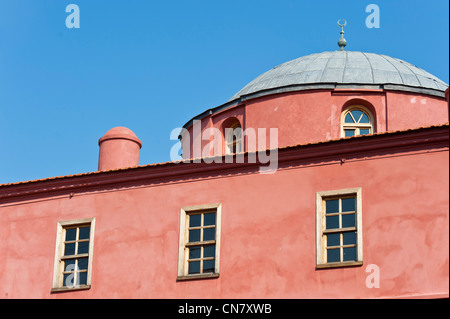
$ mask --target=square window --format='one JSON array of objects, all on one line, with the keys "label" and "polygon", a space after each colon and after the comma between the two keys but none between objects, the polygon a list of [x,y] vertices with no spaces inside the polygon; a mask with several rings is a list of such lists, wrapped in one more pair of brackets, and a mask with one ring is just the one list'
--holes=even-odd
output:
[{"label": "square window", "polygon": [[78,261],[78,269],[81,270],[87,270],[88,268],[88,259],[87,257],[85,258],[79,258]]},{"label": "square window", "polygon": [[190,228],[189,233],[189,241],[190,243],[195,242],[199,242],[201,237],[201,230],[199,229],[195,229],[191,230]]},{"label": "square window", "polygon": [[342,227],[344,228],[351,227],[355,227],[356,223],[356,221],[355,214],[343,214],[342,217]]},{"label": "square window", "polygon": [[194,259],[201,258],[201,252],[202,246],[193,246],[189,248],[189,259]]},{"label": "square window", "polygon": [[343,248],[343,261],[356,261],[357,259],[357,253],[356,246],[354,247]]},{"label": "square window", "polygon": [[329,200],[327,201],[326,202],[326,212],[327,214],[338,213],[339,211],[339,200]]},{"label": "square window", "polygon": [[212,228],[205,228],[203,231],[203,241],[206,241],[215,240],[215,229],[214,227]]},{"label": "square window", "polygon": [[78,284],[81,285],[86,285],[87,283],[87,272],[81,272],[77,273],[78,275]]},{"label": "square window", "polygon": [[90,235],[90,226],[86,226],[88,227],[80,227],[79,230],[79,240],[89,239]]},{"label": "square window", "polygon": [[215,267],[215,260],[213,259],[209,260],[207,260],[203,261],[203,273],[214,273]]},{"label": "square window", "polygon": [[208,226],[215,225],[216,221],[216,213],[207,213],[205,214],[204,215],[204,226]]},{"label": "square window", "polygon": [[69,272],[74,271],[76,263],[77,262],[73,259],[67,259],[69,260],[64,260],[64,270],[62,271],[66,272]]},{"label": "square window", "polygon": [[343,198],[342,201],[342,212],[354,212],[355,210],[355,198],[353,197],[349,198]]},{"label": "square window", "polygon": [[84,254],[88,254],[89,250],[89,241],[84,241],[82,242],[78,242],[78,247],[77,254],[79,255]]},{"label": "square window", "polygon": [[193,214],[189,216],[189,227],[197,227],[201,226],[201,214]]},{"label": "square window", "polygon": [[73,255],[75,254],[75,250],[76,244],[74,243],[65,243],[64,256],[68,256]]},{"label": "square window", "polygon": [[208,246],[204,246],[204,252],[203,257],[213,257],[214,259],[215,255],[215,251],[216,249],[215,245],[206,245]]},{"label": "square window", "polygon": [[76,233],[77,229],[75,228],[70,228],[66,229],[66,239],[64,240],[68,241],[72,241],[76,240]]},{"label": "square window", "polygon": [[339,248],[337,249],[327,249],[327,261],[328,263],[335,262],[340,262],[340,250]]},{"label": "square window", "polygon": [[334,215],[336,216],[326,216],[326,229],[334,229],[339,228],[339,215]]},{"label": "square window", "polygon": [[338,233],[332,233],[334,234],[330,234],[326,235],[327,239],[327,247],[340,246],[340,234]]},{"label": "square window", "polygon": [[192,261],[190,262],[189,263],[189,269],[188,274],[199,274],[200,272],[200,261]]},{"label": "square window", "polygon": [[356,245],[357,241],[357,236],[356,232],[346,232],[344,233],[343,234],[343,245]]}]

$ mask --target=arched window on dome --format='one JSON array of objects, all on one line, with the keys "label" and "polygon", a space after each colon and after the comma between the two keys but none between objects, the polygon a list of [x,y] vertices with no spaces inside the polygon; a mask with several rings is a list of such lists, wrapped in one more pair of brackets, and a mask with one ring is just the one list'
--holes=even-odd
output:
[{"label": "arched window on dome", "polygon": [[352,107],[345,110],[342,115],[341,136],[344,137],[348,137],[360,135],[365,135],[374,133],[373,118],[371,113],[365,108],[359,106],[357,107]]},{"label": "arched window on dome", "polygon": [[243,151],[242,142],[242,129],[240,124],[238,120],[228,127],[225,128],[225,154],[230,154],[239,153]]}]

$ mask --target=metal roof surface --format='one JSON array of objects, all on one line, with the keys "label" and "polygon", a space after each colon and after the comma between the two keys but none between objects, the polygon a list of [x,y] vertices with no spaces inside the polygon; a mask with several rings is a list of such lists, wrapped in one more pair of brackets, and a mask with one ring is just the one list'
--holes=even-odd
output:
[{"label": "metal roof surface", "polygon": [[297,85],[331,84],[366,85],[384,85],[389,84],[421,89],[430,89],[444,92],[448,85],[433,75],[409,63],[402,60],[379,54],[354,51],[331,51],[304,56],[282,64],[270,70],[259,76],[247,85],[228,101],[232,101],[243,96],[266,90]]}]

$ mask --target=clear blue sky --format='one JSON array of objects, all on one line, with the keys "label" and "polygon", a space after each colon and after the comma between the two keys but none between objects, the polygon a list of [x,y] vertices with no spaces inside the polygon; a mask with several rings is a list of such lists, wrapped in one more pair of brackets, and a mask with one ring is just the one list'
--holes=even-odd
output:
[{"label": "clear blue sky", "polygon": [[[349,20],[344,34],[348,42],[346,49],[384,54],[405,60],[426,70],[449,83],[449,0],[341,0],[311,1],[289,0],[175,0],[169,1],[139,0],[0,0],[0,184],[95,171],[98,163],[98,139],[115,126],[129,127],[143,142],[140,165],[170,161],[169,151],[175,142],[169,139],[170,132],[206,109],[221,105],[255,77],[277,65],[308,54],[336,50],[340,30],[335,23],[340,17]],[[67,29],[65,22],[67,15],[64,8],[72,2],[80,7],[80,29]],[[380,7],[380,29],[368,29],[365,24],[366,6],[373,3]]]}]

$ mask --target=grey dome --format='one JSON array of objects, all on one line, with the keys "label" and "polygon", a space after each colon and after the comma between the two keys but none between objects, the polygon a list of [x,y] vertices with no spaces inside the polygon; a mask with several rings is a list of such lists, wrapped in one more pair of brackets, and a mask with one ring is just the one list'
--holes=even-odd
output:
[{"label": "grey dome", "polygon": [[338,87],[347,88],[380,88],[424,93],[443,96],[448,85],[433,75],[407,62],[384,55],[352,51],[332,51],[313,54],[289,61],[274,68],[259,76],[247,85],[229,100],[232,101],[244,97],[248,98],[296,90],[322,88],[334,88]]}]

